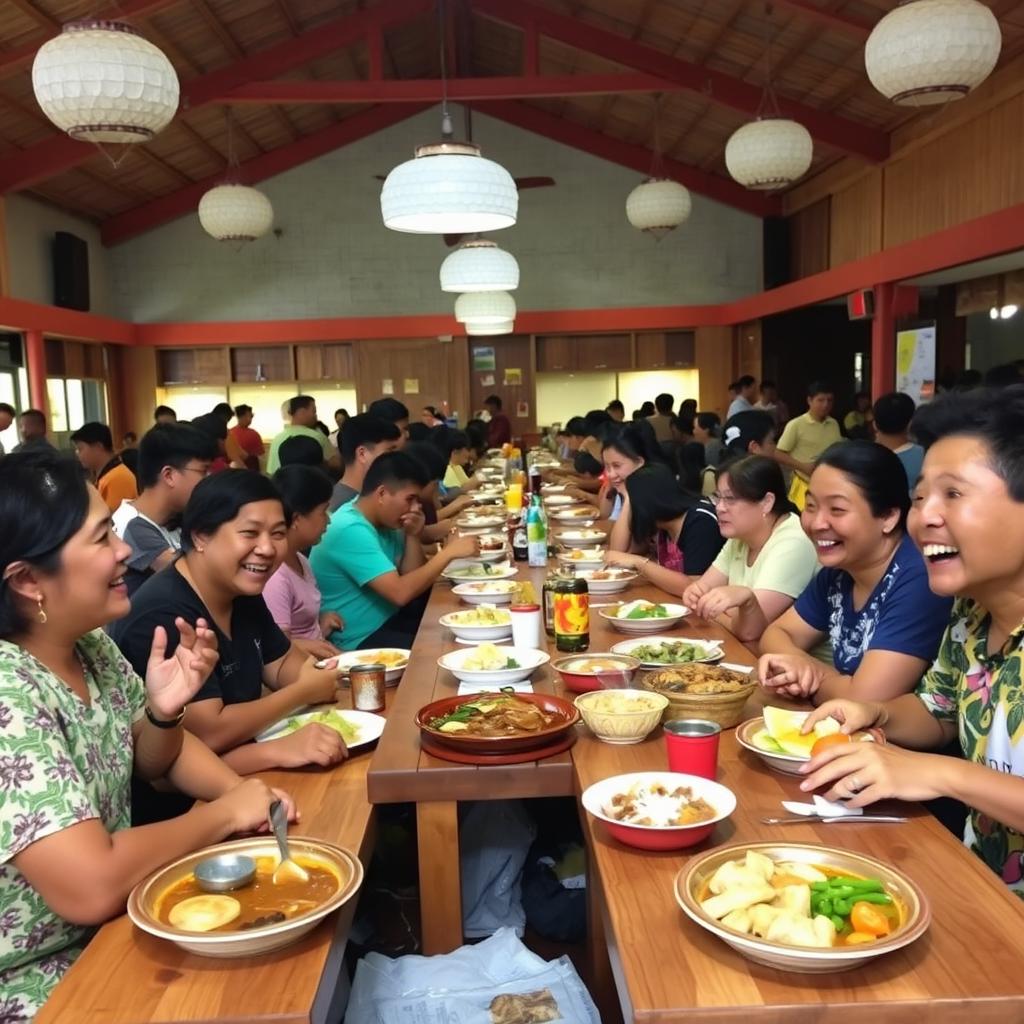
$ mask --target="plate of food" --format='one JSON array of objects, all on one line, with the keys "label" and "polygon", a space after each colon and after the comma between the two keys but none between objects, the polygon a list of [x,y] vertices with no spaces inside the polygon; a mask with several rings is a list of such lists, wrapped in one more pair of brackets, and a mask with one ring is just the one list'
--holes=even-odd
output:
[{"label": "plate of food", "polygon": [[450,672],[461,682],[492,686],[499,686],[525,680],[538,668],[549,661],[549,655],[539,650],[496,645],[486,642],[470,650],[457,650],[446,653],[438,659],[438,665]]},{"label": "plate of food", "polygon": [[575,654],[556,659],[552,664],[553,669],[559,674],[568,689],[574,692],[583,693],[601,689],[629,687],[640,665],[638,660],[629,656],[612,654]]},{"label": "plate of food", "polygon": [[605,553],[601,547],[587,549],[575,548],[569,551],[558,554],[558,561],[564,565],[590,569],[599,568],[604,565]]},{"label": "plate of food", "polygon": [[801,733],[801,729],[810,713],[769,706],[765,706],[761,717],[748,720],[737,728],[736,737],[741,746],[760,757],[769,767],[786,774],[800,774],[800,767],[821,749],[834,744],[853,742],[884,742],[884,734],[876,729],[847,735],[841,732],[840,724],[830,717],[818,722],[808,734]]},{"label": "plate of food", "polygon": [[411,651],[404,649],[386,648],[349,651],[334,658],[330,658],[317,662],[318,667],[324,668],[335,665],[343,678],[347,676],[352,665],[381,664],[385,665],[385,680],[388,685],[398,683],[407,666]]},{"label": "plate of food", "polygon": [[692,775],[662,771],[647,771],[613,776],[593,784],[584,791],[581,798],[584,808],[593,816],[604,822],[610,834],[624,844],[652,851],[676,850],[695,845],[709,836],[717,823],[729,817],[736,808],[736,798],[730,789],[716,782]]},{"label": "plate of food", "polygon": [[684,912],[695,922],[748,959],[773,968],[801,973],[830,973],[851,969],[916,941],[928,928],[931,916],[927,897],[910,877],[884,861],[852,851],[806,843],[787,844],[763,842],[719,848],[691,859],[675,878],[675,898]]},{"label": "plate of food", "polygon": [[638,658],[644,667],[660,668],[664,666],[700,662],[711,662],[723,660],[724,654],[719,641],[655,636],[642,639],[635,639],[621,641],[612,646],[611,652],[621,654],[625,654]]},{"label": "plate of food", "polygon": [[[292,857],[307,874],[307,881],[289,880],[276,886],[270,879],[280,860],[274,838],[264,836],[232,841],[205,848],[172,861],[136,885],[127,899],[127,913],[136,927],[192,953],[206,957],[235,958],[271,952],[294,942],[357,893],[363,879],[363,868],[357,856],[346,849],[312,838],[288,836]],[[204,892],[195,878],[197,865],[211,858],[247,856],[255,862],[256,872],[251,883],[227,893]]]},{"label": "plate of food", "polygon": [[492,562],[506,560],[508,555],[506,537],[501,534],[484,534],[479,536],[479,553],[478,558],[483,561]]},{"label": "plate of food", "polygon": [[714,721],[723,728],[731,728],[740,721],[745,704],[756,687],[751,667],[727,664],[689,663],[647,672],[640,678],[640,687],[664,695],[669,703],[663,720],[698,718]]},{"label": "plate of food", "polygon": [[485,580],[487,581],[461,583],[454,586],[452,591],[466,604],[475,605],[490,604],[495,605],[510,604],[519,585],[508,580]]},{"label": "plate of food", "polygon": [[570,702],[551,694],[500,692],[445,698],[426,705],[416,715],[416,725],[433,741],[470,753],[508,754],[550,745],[566,735],[579,719],[579,712]]},{"label": "plate of food", "polygon": [[489,490],[482,489],[472,493],[473,502],[478,505],[484,505],[497,504],[504,500],[504,493],[501,489]]},{"label": "plate of food", "polygon": [[440,574],[444,578],[454,582],[489,580],[498,580],[510,578],[518,573],[518,569],[507,562],[489,563],[474,560],[456,559]]},{"label": "plate of food", "polygon": [[548,491],[544,496],[542,500],[547,505],[553,507],[560,507],[576,505],[580,504],[579,499],[567,494],[559,492],[552,492]]},{"label": "plate of food", "polygon": [[587,504],[576,508],[557,509],[549,512],[549,519],[560,522],[570,522],[582,527],[592,527],[596,521],[598,514],[597,509]]},{"label": "plate of food", "polygon": [[511,614],[507,609],[499,608],[492,604],[481,604],[469,610],[451,612],[441,616],[439,620],[440,624],[451,631],[459,640],[479,641],[511,638],[512,633]]},{"label": "plate of food", "polygon": [[506,520],[505,515],[477,513],[465,513],[456,519],[456,524],[460,529],[486,531],[505,525]]},{"label": "plate of food", "polygon": [[597,569],[577,569],[576,576],[587,581],[590,594],[599,594],[618,593],[623,591],[638,578],[638,573],[629,568],[610,566]]},{"label": "plate of food", "polygon": [[677,625],[689,611],[684,605],[665,602],[653,602],[641,599],[616,605],[600,610],[600,615],[618,631],[631,634],[648,634],[671,628]]},{"label": "plate of food", "polygon": [[378,740],[383,731],[386,720],[381,715],[357,710],[338,707],[295,714],[274,724],[255,737],[257,742],[279,739],[292,734],[307,724],[318,723],[333,729],[341,736],[350,752]]},{"label": "plate of food", "polygon": [[561,543],[571,546],[600,546],[608,543],[608,538],[605,531],[597,528],[562,530],[556,533],[556,539]]},{"label": "plate of food", "polygon": [[541,495],[549,495],[560,494],[565,491],[567,486],[566,484],[544,483],[541,487]]}]

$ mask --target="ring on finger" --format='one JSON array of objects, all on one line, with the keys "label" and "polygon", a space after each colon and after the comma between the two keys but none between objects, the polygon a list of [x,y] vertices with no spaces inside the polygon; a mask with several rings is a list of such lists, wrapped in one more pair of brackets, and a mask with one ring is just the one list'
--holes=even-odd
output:
[{"label": "ring on finger", "polygon": [[852,794],[860,791],[863,787],[857,776],[855,775],[848,780],[848,788]]}]

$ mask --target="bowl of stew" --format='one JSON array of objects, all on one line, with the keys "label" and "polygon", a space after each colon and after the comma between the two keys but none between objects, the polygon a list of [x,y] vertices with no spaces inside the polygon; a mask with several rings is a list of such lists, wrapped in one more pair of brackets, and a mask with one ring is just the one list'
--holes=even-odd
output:
[{"label": "bowl of stew", "polygon": [[[274,884],[271,877],[280,857],[273,837],[258,837],[236,840],[201,849],[169,863],[138,883],[129,895],[126,911],[136,927],[196,955],[218,958],[238,958],[267,953],[294,943],[356,894],[363,880],[363,867],[357,855],[343,848],[313,838],[288,837],[292,858],[308,873],[308,881]],[[242,854],[254,859],[257,868],[254,880],[244,887],[224,893],[204,893],[195,878],[195,869],[201,861],[224,854]]]}]

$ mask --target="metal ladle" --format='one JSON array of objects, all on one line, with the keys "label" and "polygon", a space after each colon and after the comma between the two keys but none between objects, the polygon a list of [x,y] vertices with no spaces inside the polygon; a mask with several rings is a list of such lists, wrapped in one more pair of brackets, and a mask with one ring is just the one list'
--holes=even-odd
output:
[{"label": "metal ladle", "polygon": [[303,868],[290,857],[287,835],[287,814],[282,800],[276,800],[270,804],[269,813],[269,822],[278,845],[281,859],[271,878],[274,885],[280,885],[292,881],[304,883],[309,881],[309,875]]}]

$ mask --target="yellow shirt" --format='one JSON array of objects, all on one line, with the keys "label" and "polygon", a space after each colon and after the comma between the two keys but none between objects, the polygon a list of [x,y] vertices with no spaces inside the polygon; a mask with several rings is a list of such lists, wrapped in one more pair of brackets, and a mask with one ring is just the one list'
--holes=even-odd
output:
[{"label": "yellow shirt", "polygon": [[97,489],[110,510],[115,511],[125,499],[135,499],[138,495],[137,481],[131,470],[119,461],[115,466],[103,474],[97,481]]},{"label": "yellow shirt", "polygon": [[778,449],[799,462],[812,463],[831,445],[842,440],[842,435],[837,421],[831,417],[827,417],[822,421],[815,420],[808,412],[789,421],[786,426],[777,444]]},{"label": "yellow shirt", "polygon": [[447,468],[443,483],[446,488],[460,488],[465,486],[469,479],[463,467],[459,465],[449,464]]}]

